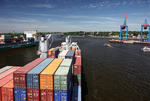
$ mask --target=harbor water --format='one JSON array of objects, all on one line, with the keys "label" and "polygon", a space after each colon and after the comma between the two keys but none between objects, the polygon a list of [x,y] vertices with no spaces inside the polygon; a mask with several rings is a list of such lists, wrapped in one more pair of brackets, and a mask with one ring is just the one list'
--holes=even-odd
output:
[{"label": "harbor water", "polygon": [[[73,38],[72,41],[77,41],[82,51],[82,64],[83,69],[82,82],[82,97],[84,101],[149,101],[150,99],[150,53],[144,53],[140,50],[143,46],[144,45],[139,45],[117,44],[111,44],[113,48],[110,48],[103,45],[108,42],[109,39],[97,38],[82,38],[78,37],[80,38]],[[22,48],[10,50],[0,51],[0,66],[1,68],[8,65],[18,66],[22,66],[37,58],[38,56],[36,55],[38,47],[36,46],[37,47]],[[52,47],[58,46],[62,42],[61,38],[60,40],[56,40],[53,44]]]}]

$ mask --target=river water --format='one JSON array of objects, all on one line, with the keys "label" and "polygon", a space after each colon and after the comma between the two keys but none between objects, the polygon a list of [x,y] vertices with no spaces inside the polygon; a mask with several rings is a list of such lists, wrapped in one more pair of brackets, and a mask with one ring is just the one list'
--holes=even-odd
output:
[{"label": "river water", "polygon": [[[83,99],[85,101],[150,101],[150,53],[143,53],[140,49],[144,46],[140,45],[136,45],[118,44],[110,44],[114,47],[113,48],[109,48],[104,46],[105,42],[107,44],[109,39],[95,38],[73,38],[73,41],[77,41],[82,51],[82,55],[83,73],[82,77],[83,79],[82,91]],[[33,60],[37,58],[36,52],[38,47],[32,47],[28,48],[23,48],[11,50],[4,51],[0,51],[0,67],[2,67],[8,65],[18,66],[22,66]],[[53,47],[59,45],[62,40],[58,40],[54,42]]]}]

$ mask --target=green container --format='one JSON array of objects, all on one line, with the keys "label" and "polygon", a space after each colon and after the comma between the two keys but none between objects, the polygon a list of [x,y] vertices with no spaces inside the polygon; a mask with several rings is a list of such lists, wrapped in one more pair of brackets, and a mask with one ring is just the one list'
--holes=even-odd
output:
[{"label": "green container", "polygon": [[61,52],[65,49],[59,49],[60,53]]},{"label": "green container", "polygon": [[72,59],[64,59],[60,66],[61,67],[68,67],[72,66]]},{"label": "green container", "polygon": [[[72,69],[70,64],[70,66],[68,65],[67,67],[67,65],[64,67],[62,67],[60,64],[60,66],[57,70],[54,75],[54,90],[68,90],[68,88],[70,84],[72,76]],[[64,66],[64,64],[62,65]]]},{"label": "green container", "polygon": [[54,90],[60,90],[61,89],[60,85],[56,85],[55,83]]},{"label": "green container", "polygon": [[77,82],[81,82],[81,74],[74,74],[73,77],[74,77],[74,81]]}]

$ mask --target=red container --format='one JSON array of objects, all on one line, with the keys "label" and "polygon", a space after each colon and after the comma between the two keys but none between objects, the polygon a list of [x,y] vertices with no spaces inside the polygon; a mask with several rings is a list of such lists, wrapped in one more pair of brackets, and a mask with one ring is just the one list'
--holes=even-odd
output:
[{"label": "red container", "polygon": [[77,56],[79,57],[76,57],[75,62],[73,69],[73,73],[76,74],[81,74],[81,56]]},{"label": "red container", "polygon": [[0,101],[2,101],[2,86],[3,86],[10,81],[13,80],[13,73],[9,74],[9,75],[5,77],[0,80]]},{"label": "red container", "polygon": [[0,74],[0,79],[1,79],[14,72],[21,67],[14,67]]},{"label": "red container", "polygon": [[29,63],[23,67],[19,69],[13,73],[14,77],[14,87],[17,88],[24,88],[25,90],[26,86],[26,74],[33,68],[42,62],[45,58],[39,58]]},{"label": "red container", "polygon": [[1,88],[2,92],[2,101],[14,101],[13,98],[13,90],[14,86],[13,85],[13,80],[12,80],[7,83]]},{"label": "red container", "polygon": [[27,88],[27,101],[40,101],[39,96],[39,89],[29,88]]},{"label": "red container", "polygon": [[81,50],[79,49],[75,51],[75,56],[81,56]]},{"label": "red container", "polygon": [[53,101],[53,90],[46,89],[42,89],[41,91],[40,89],[40,97],[41,101]]}]

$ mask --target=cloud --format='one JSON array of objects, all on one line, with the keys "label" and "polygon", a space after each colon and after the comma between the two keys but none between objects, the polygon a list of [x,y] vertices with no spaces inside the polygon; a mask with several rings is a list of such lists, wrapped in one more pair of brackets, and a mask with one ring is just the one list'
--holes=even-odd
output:
[{"label": "cloud", "polygon": [[68,15],[70,16],[65,16],[65,18],[70,18],[75,19],[82,18],[86,18],[90,16],[80,15]]},{"label": "cloud", "polygon": [[37,20],[30,18],[21,18],[23,17],[17,18],[2,18],[1,16],[0,21],[1,22],[6,23],[10,22],[8,23],[32,23],[37,21]]},{"label": "cloud", "polygon": [[36,4],[34,5],[29,5],[29,7],[40,8],[54,8],[56,6],[49,4]]}]

